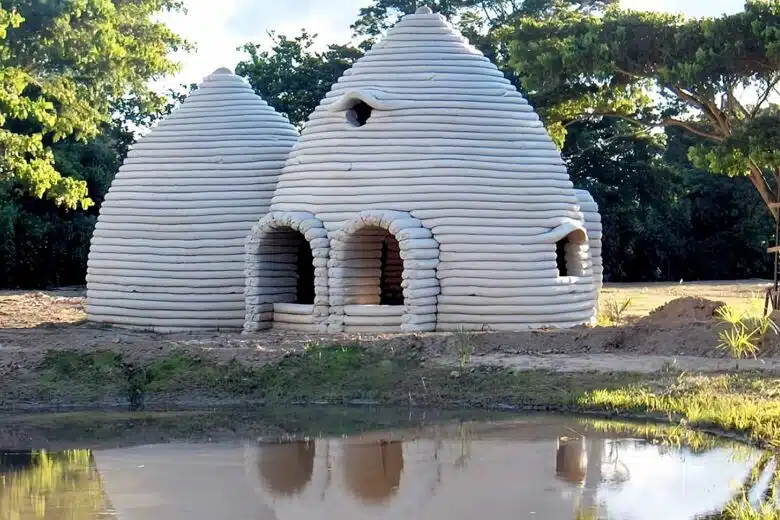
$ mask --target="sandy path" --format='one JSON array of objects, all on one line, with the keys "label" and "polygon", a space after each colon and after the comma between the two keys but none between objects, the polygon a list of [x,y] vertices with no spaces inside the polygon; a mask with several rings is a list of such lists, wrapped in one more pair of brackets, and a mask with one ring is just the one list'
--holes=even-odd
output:
[{"label": "sandy path", "polygon": [[[470,366],[496,366],[520,371],[531,370],[547,370],[557,372],[614,372],[651,373],[668,370],[698,372],[710,372],[735,371],[735,361],[728,359],[718,359],[690,356],[678,356],[674,357],[651,355],[642,355],[590,354],[573,356],[569,355],[546,355],[542,356],[497,354],[488,354],[471,357]],[[771,358],[766,360],[758,359],[739,360],[739,370],[759,370],[771,372],[780,372],[780,359]],[[434,361],[454,368],[458,366],[458,361],[451,357],[434,359]]]}]

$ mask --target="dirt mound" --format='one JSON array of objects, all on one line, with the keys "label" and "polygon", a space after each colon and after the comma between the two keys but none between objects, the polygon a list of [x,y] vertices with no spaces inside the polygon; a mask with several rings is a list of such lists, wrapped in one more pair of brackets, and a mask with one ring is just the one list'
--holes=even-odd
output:
[{"label": "dirt mound", "polygon": [[671,301],[651,311],[649,315],[639,320],[638,325],[663,326],[670,326],[688,323],[705,322],[713,321],[716,316],[716,310],[726,304],[724,302],[711,300],[697,297],[683,297]]}]

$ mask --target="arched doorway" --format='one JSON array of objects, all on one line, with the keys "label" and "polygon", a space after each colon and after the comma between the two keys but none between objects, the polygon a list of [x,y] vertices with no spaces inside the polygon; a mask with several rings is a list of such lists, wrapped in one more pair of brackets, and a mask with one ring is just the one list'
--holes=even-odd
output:
[{"label": "arched doorway", "polygon": [[247,242],[246,273],[246,286],[245,291],[247,312],[245,330],[252,331],[266,329],[270,327],[309,332],[324,332],[327,326],[328,304],[327,269],[329,243],[324,228],[312,215],[304,214],[272,213],[263,218],[255,227]]},{"label": "arched doorway", "polygon": [[334,233],[329,264],[329,290],[331,309],[331,330],[358,333],[372,333],[414,331],[431,331],[435,329],[437,300],[440,289],[436,273],[439,252],[437,243],[428,229],[424,228],[419,220],[410,217],[407,213],[390,211],[362,212],[360,218],[347,223],[341,231]]}]

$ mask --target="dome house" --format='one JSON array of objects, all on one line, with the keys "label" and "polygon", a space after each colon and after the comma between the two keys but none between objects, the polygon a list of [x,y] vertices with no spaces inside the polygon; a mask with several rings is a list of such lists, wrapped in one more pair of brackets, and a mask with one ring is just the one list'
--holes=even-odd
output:
[{"label": "dome house", "polygon": [[267,212],[281,168],[298,135],[295,127],[258,97],[244,80],[223,68],[209,75],[187,99],[147,135],[134,144],[105,197],[90,247],[87,278],[87,314],[90,321],[162,331],[241,328],[245,319],[244,280],[244,242],[252,226]]},{"label": "dome house", "polygon": [[336,83],[310,117],[281,174],[269,211],[254,227],[247,241],[247,332],[271,327],[326,332],[378,333],[403,331],[502,330],[575,326],[593,321],[598,289],[585,215],[561,157],[533,109],[501,72],[441,16],[424,7],[404,17]]}]

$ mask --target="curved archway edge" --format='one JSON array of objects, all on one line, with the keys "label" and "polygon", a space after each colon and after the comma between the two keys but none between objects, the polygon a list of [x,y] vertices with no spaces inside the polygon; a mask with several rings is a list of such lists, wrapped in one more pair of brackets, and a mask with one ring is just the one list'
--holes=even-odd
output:
[{"label": "curved archway edge", "polygon": [[328,278],[328,260],[330,253],[330,242],[326,231],[321,221],[309,212],[271,212],[257,222],[253,227],[245,243],[245,290],[246,314],[244,328],[245,332],[253,332],[271,327],[274,319],[274,304],[290,303],[284,293],[278,289],[281,276],[273,271],[273,267],[283,261],[288,261],[285,246],[276,235],[288,231],[300,232],[308,243],[312,252],[314,272],[314,302],[311,308],[311,323],[318,332],[327,332],[329,309]]},{"label": "curved archway edge", "polygon": [[[402,310],[400,330],[404,332],[430,332],[436,329],[437,302],[440,291],[439,281],[436,275],[439,262],[439,245],[428,228],[424,227],[421,220],[413,217],[407,212],[388,210],[362,211],[358,218],[346,222],[341,229],[330,233],[331,253],[328,263],[330,315],[328,332],[342,332],[346,330],[346,315],[352,312],[369,312],[350,301],[343,289],[350,284],[349,278],[354,272],[349,265],[349,251],[355,247],[355,236],[368,228],[379,228],[393,236],[398,243],[403,264],[402,283],[404,305]],[[373,327],[378,332],[383,332],[380,327]]]}]

